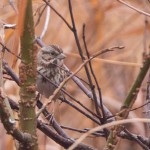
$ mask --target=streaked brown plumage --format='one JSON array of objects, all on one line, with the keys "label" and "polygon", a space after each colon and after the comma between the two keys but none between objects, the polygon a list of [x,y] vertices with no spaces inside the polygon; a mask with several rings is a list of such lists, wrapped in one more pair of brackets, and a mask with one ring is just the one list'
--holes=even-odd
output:
[{"label": "streaked brown plumage", "polygon": [[55,45],[51,45],[44,47],[39,50],[37,57],[37,69],[40,74],[38,72],[37,79],[37,89],[39,93],[43,95],[47,98],[52,95],[56,88],[56,87],[44,78],[43,76],[47,77],[50,81],[57,85],[61,85],[59,84],[65,79],[66,75],[66,72],[61,68],[65,68],[64,67],[63,61],[66,56],[64,55],[62,50],[59,46]]}]

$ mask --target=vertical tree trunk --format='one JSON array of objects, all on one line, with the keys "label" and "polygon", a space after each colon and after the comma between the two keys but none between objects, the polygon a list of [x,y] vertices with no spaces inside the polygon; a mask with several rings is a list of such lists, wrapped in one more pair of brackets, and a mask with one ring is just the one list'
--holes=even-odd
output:
[{"label": "vertical tree trunk", "polygon": [[20,129],[24,132],[30,133],[33,137],[31,142],[26,142],[22,144],[20,143],[19,145],[19,149],[23,150],[27,149],[34,150],[38,149],[37,139],[36,132],[36,117],[35,108],[36,104],[35,95],[35,87],[36,69],[36,65],[35,61],[36,57],[36,53],[34,45],[34,25],[33,21],[32,4],[32,0],[21,0],[19,3],[19,21],[18,25],[21,43],[21,63],[19,68],[19,72],[21,84],[20,93],[20,103],[19,101],[20,107],[20,118],[19,123]]}]

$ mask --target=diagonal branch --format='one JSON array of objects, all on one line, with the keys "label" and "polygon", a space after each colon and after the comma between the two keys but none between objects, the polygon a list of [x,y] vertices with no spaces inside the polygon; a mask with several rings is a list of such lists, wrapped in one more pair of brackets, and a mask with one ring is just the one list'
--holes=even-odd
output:
[{"label": "diagonal branch", "polygon": [[[98,126],[94,128],[83,134],[81,135],[83,136],[79,136],[81,137],[77,140],[76,141],[73,145],[70,146],[68,150],[74,150],[74,148],[88,136],[93,133],[95,132],[103,129],[106,128],[116,125],[120,125],[130,123],[136,122],[140,122],[149,123],[150,121],[150,119],[140,118],[131,118],[133,119],[128,119],[120,120],[113,122],[105,124],[101,126]],[[105,149],[108,150],[110,149]]]},{"label": "diagonal branch", "polygon": [[61,18],[71,31],[72,30],[73,30],[71,26],[60,13],[48,2],[46,0],[42,0],[56,13],[60,18]]},{"label": "diagonal branch", "polygon": [[4,127],[5,127],[6,130],[8,134],[12,135],[14,138],[22,143],[28,143],[32,141],[32,136],[30,134],[22,132],[18,129],[17,130],[16,125],[11,123],[9,119],[10,118],[10,114],[8,113],[9,111],[4,101],[5,98],[0,95],[0,117]]},{"label": "diagonal branch", "polygon": [[137,11],[137,12],[146,16],[150,17],[150,14],[139,9],[134,7],[134,6],[131,5],[127,3],[122,0],[116,0],[119,2],[125,5],[133,10]]},{"label": "diagonal branch", "polygon": [[[139,91],[141,85],[150,67],[150,55],[149,55],[145,58],[143,66],[140,71],[130,91],[129,92],[129,93],[126,98],[118,114],[117,115],[117,120],[127,119],[125,118],[127,118],[130,111],[137,97],[137,95]],[[118,141],[117,138],[117,132],[118,134],[121,130],[121,127],[120,126],[117,126],[113,127],[111,132],[108,138],[106,147],[104,148],[106,149],[113,150],[115,147]]]}]

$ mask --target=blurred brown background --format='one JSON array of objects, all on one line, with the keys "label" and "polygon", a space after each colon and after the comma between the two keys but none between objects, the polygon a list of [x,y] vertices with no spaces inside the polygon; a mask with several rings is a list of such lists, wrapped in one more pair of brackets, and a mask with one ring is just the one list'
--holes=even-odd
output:
[{"label": "blurred brown background", "polygon": [[[149,51],[149,22],[146,26],[145,20],[149,21],[149,18],[142,15],[115,0],[72,0],[72,4],[74,16],[77,27],[78,34],[82,48],[84,49],[82,35],[82,30],[83,24],[86,24],[86,40],[89,51],[91,55],[97,51],[115,46],[125,46],[124,50],[115,50],[117,51],[107,53],[98,57],[92,61],[92,64],[98,81],[102,91],[102,95],[104,103],[112,112],[114,114],[118,111],[138,73],[142,65],[143,53]],[[77,48],[73,34],[62,20],[51,10],[50,20],[47,32],[43,39],[44,44],[57,44],[63,48],[64,52],[67,56],[65,63],[71,71],[75,71],[81,63],[81,60]],[[58,106],[58,113],[56,114],[57,118],[61,125],[81,129],[95,127],[95,124],[87,118],[66,104],[63,103]],[[6,23],[13,24],[17,24],[17,16],[7,0],[1,0],[0,7],[0,24]],[[9,29],[5,30],[5,43],[14,53],[19,54],[19,42],[17,30],[18,26],[15,30]],[[91,109],[93,109],[93,105],[79,88],[70,80],[67,85],[67,91],[85,105]],[[68,0],[51,0],[51,4],[71,25],[71,21],[68,6]],[[40,147],[43,150],[59,150],[63,149],[40,132],[38,130]],[[12,150],[13,144],[12,137],[8,136],[1,123],[0,126],[0,150],[6,149],[7,150]],[[14,82],[6,80],[5,87],[7,94],[12,98],[17,101],[19,100],[19,87]],[[150,4],[149,0],[126,0],[126,2],[144,11],[149,12]],[[125,150],[138,150],[142,149],[134,142],[131,142],[127,140],[122,140],[118,146],[118,149]],[[146,136],[146,129],[143,123],[135,123],[137,124],[128,125],[128,129],[134,133]],[[85,141],[100,150],[105,145],[105,138],[98,138],[89,137]],[[19,63],[14,56],[6,52],[5,55],[5,59],[18,75],[18,65]],[[141,105],[145,102],[145,97],[146,79],[135,103],[134,107],[137,107]],[[45,3],[40,0],[33,0],[33,7],[35,20],[35,24],[39,16],[39,8]],[[40,36],[44,26],[46,11],[45,11],[39,23],[35,28],[35,32],[36,36]],[[129,117],[144,117],[143,108],[130,113]],[[75,132],[66,130],[69,136],[73,138],[77,138],[81,135]],[[84,69],[77,74],[87,81],[87,78]],[[17,1],[14,1],[15,5],[17,9]]]}]

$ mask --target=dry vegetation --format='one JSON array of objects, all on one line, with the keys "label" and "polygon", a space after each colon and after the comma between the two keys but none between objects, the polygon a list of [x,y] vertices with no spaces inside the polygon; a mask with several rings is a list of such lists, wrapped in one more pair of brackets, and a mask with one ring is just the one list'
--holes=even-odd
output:
[{"label": "dry vegetation", "polygon": [[[83,24],[87,25],[85,33],[86,41],[90,55],[91,55],[98,51],[115,46],[124,46],[125,48],[120,50],[116,49],[115,51],[106,53],[95,58],[92,62],[93,69],[97,78],[102,94],[103,102],[108,109],[114,114],[118,112],[139,72],[143,62],[143,54],[148,54],[149,50],[150,34],[149,29],[150,27],[149,22],[149,18],[126,6],[116,0],[112,1],[113,0],[72,0],[72,4],[75,22],[77,27],[78,34],[81,45],[84,51],[84,55],[86,55],[82,38],[83,32]],[[73,72],[77,69],[82,62],[76,44],[73,34],[59,16],[55,14],[55,12],[51,10],[49,23],[47,32],[43,38],[43,41],[46,45],[51,44],[56,44],[60,45],[67,56],[65,63],[68,68]],[[60,124],[60,125],[78,129],[92,128],[98,125],[65,103],[61,103],[56,105],[55,112],[56,119]],[[17,24],[18,16],[7,0],[1,0],[0,7],[0,24]],[[20,47],[17,26],[16,29],[6,29],[4,34],[5,44],[12,52],[18,55],[20,51]],[[66,89],[70,94],[81,102],[94,112],[94,105],[89,99],[71,79],[67,84]],[[51,5],[71,24],[70,14],[69,12],[67,0],[51,0]],[[56,150],[64,149],[38,130],[39,144],[41,150],[47,150],[49,149]],[[0,150],[4,149],[11,150],[14,145],[12,136],[6,134],[6,132],[1,123],[0,126]],[[4,85],[8,96],[17,102],[19,99],[19,88],[15,82],[6,79]],[[133,133],[144,136],[149,136],[149,129],[147,129],[147,125],[143,123],[134,123],[126,125],[127,129]],[[133,107],[134,108],[138,107],[146,103],[146,94],[148,74],[141,87]],[[90,136],[83,141],[84,142],[98,149],[102,149],[106,143],[105,137],[96,137]],[[126,150],[138,150],[142,149],[136,141],[132,142],[128,140],[121,140],[118,145],[117,149]],[[148,0],[136,0],[126,1],[135,7],[149,13],[150,3]],[[16,57],[6,51],[5,54],[5,59],[17,75],[18,73],[18,66],[20,62]],[[41,0],[33,0],[34,23],[36,23],[43,8],[45,3]],[[46,9],[35,27],[35,33],[38,37],[42,32],[46,16]],[[129,113],[128,118],[146,117],[143,111],[145,111],[143,107]],[[64,129],[69,136],[76,139],[82,134],[74,131]],[[84,67],[77,75],[81,78],[87,81],[87,76]],[[13,1],[16,8],[17,8],[17,1]],[[53,107],[51,104],[50,109]],[[78,104],[77,106],[82,109]]]}]

